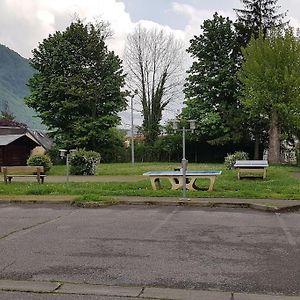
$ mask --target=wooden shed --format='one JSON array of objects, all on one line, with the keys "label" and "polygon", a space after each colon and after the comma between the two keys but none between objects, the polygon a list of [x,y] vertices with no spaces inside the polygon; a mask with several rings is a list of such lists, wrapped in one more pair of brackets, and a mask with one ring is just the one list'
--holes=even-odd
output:
[{"label": "wooden shed", "polygon": [[45,134],[40,131],[29,129],[26,124],[20,123],[12,120],[0,119],[0,166],[22,165],[26,165],[27,160],[29,156],[33,153],[33,149],[42,148],[43,151],[46,151],[50,149],[52,144],[52,140]]},{"label": "wooden shed", "polygon": [[0,166],[25,165],[27,160],[31,153],[32,149],[39,145],[39,143],[27,134],[9,134],[5,135],[0,135]]}]

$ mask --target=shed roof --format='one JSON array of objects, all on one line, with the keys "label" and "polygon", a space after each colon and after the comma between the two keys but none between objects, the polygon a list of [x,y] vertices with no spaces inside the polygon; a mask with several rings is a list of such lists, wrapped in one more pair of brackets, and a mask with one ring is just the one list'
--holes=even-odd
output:
[{"label": "shed roof", "polygon": [[37,144],[38,144],[37,141],[36,141],[28,136],[29,135],[23,134],[13,134],[9,135],[0,135],[0,146],[5,146],[24,136],[25,136],[30,139]]}]

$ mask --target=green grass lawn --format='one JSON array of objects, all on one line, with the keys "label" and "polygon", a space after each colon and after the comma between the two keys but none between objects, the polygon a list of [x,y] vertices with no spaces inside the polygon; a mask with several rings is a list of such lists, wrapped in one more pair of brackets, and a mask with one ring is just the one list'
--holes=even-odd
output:
[{"label": "green grass lawn", "polygon": [[[272,166],[268,168],[266,180],[258,179],[247,179],[237,180],[237,178],[235,170],[226,170],[222,164],[189,164],[189,169],[198,170],[222,170],[223,173],[217,178],[213,192],[209,192],[205,190],[194,192],[188,192],[188,197],[220,197],[253,198],[300,199],[300,179],[295,178],[294,173],[300,172],[300,168],[293,166]],[[170,183],[166,180],[162,182],[165,189],[153,191],[149,179],[136,182],[108,183],[46,183],[39,185],[37,183],[13,182],[7,185],[0,183],[0,195],[73,195],[85,200],[100,200],[106,197],[123,196],[172,196],[181,197],[181,191],[174,191],[170,190]],[[138,163],[133,166],[129,163],[119,163],[115,164],[100,164],[97,170],[97,176],[122,175],[141,175],[145,172],[153,170],[171,170],[181,165],[178,163]],[[48,175],[65,175],[65,166],[54,166]],[[202,188],[208,188],[208,181],[204,180],[196,181]]]},{"label": "green grass lawn", "polygon": [[[142,175],[144,172],[156,170],[172,170],[175,168],[180,167],[180,163],[168,163],[162,162],[164,163],[153,162],[155,163],[135,163],[134,166],[130,163],[121,163],[105,164],[101,163],[97,168],[96,175],[99,176],[124,175]],[[207,169],[211,170],[216,168],[219,170],[224,168],[222,164],[189,164],[187,168],[195,170],[202,169]],[[66,167],[63,165],[56,165],[51,168],[49,175],[66,175]]]}]

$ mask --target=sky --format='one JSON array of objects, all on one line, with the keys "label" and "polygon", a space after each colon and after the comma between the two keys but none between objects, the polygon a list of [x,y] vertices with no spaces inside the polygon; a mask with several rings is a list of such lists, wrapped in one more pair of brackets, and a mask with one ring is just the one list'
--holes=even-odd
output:
[{"label": "sky", "polygon": [[[234,20],[236,16],[233,8],[242,8],[241,0],[0,0],[0,43],[7,46],[26,58],[30,58],[32,50],[45,38],[56,31],[62,31],[69,25],[76,15],[86,21],[104,20],[110,22],[113,33],[113,37],[107,41],[109,49],[114,51],[122,58],[127,36],[138,24],[147,27],[158,27],[172,33],[188,47],[190,39],[201,33],[200,27],[204,20],[211,18],[216,11]],[[300,0],[278,0],[279,12],[287,12],[287,19],[293,27],[300,28]]]},{"label": "sky", "polygon": [[[64,30],[74,18],[75,14],[87,21],[93,21],[97,19],[106,20],[110,22],[114,35],[108,43],[110,48],[122,56],[127,34],[131,32],[138,23],[148,27],[158,26],[174,33],[176,37],[184,41],[187,45],[192,37],[200,34],[200,26],[205,19],[211,18],[215,11],[234,20],[235,16],[234,8],[241,8],[241,0],[0,0],[0,43],[5,45],[27,58],[31,57],[31,51],[46,37],[57,30]],[[288,11],[288,18],[292,26],[300,28],[300,0],[279,0],[277,4],[281,6],[280,12]]]}]

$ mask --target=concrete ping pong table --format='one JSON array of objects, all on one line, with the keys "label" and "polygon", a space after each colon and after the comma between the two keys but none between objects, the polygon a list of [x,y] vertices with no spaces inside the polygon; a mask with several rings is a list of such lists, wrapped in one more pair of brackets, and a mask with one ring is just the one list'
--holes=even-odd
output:
[{"label": "concrete ping pong table", "polygon": [[[183,174],[182,169],[178,171],[153,171],[147,172],[142,175],[149,176],[153,190],[162,189],[160,179],[165,178],[169,180],[172,186],[171,189],[176,190],[183,188]],[[222,171],[192,171],[186,170],[186,189],[195,191],[200,189],[196,184],[196,180],[200,178],[206,178],[210,180],[208,191],[213,191],[213,189],[216,177],[222,173]]]},{"label": "concrete ping pong table", "polygon": [[243,177],[258,176],[263,178],[264,180],[266,177],[266,170],[268,166],[268,161],[266,160],[237,160],[233,167],[237,169],[237,173],[238,179],[239,179]]}]

